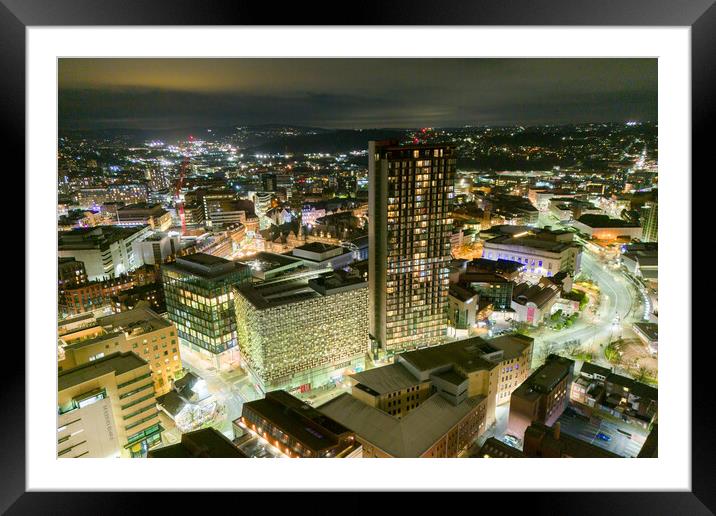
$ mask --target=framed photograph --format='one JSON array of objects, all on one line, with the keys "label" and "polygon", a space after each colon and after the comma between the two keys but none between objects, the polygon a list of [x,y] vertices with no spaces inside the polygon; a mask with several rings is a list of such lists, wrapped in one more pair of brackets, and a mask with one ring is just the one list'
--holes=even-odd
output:
[{"label": "framed photograph", "polygon": [[708,170],[706,128],[714,114],[716,8],[712,0],[591,2],[368,3],[338,22],[327,14],[336,7],[217,4],[1,0],[0,57],[6,71],[0,115],[8,130],[6,141],[26,173],[26,333],[24,361],[9,376],[3,394],[7,414],[25,423],[6,424],[0,508],[10,513],[128,512],[145,506],[124,492],[256,491],[263,507],[271,491],[344,491],[354,505],[370,491],[476,491],[496,497],[514,491],[513,508],[553,513],[713,514],[715,503],[710,389],[695,382],[708,377],[708,351],[692,353],[691,170]]}]

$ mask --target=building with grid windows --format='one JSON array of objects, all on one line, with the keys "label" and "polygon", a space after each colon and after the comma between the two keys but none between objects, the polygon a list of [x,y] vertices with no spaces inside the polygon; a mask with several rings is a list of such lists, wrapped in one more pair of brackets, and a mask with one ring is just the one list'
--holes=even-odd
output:
[{"label": "building with grid windows", "polygon": [[101,358],[116,352],[133,352],[148,362],[154,383],[155,392],[159,395],[169,391],[175,378],[182,370],[181,357],[174,324],[147,308],[137,308],[109,316],[87,318],[83,326],[72,331],[65,332],[58,339],[59,351],[58,364],[59,370],[66,370]]},{"label": "building with grid windows", "polygon": [[399,146],[396,141],[370,141],[369,146],[369,316],[371,343],[374,356],[379,357],[425,346],[439,344],[446,335],[449,279],[450,243],[452,232],[451,206],[455,171],[454,147],[447,145],[417,145]]},{"label": "building with grid windows", "polygon": [[121,227],[117,226],[98,226],[89,228],[78,228],[68,231],[58,231],[58,258],[71,258],[84,263],[87,279],[91,281],[109,279],[126,273],[142,265],[141,259],[134,254],[133,243],[145,239],[150,233],[150,226]]},{"label": "building with grid windows", "polygon": [[360,275],[336,271],[317,271],[309,274],[295,275],[255,284],[240,285],[235,289],[234,300],[238,339],[242,360],[263,392],[281,389],[291,392],[307,392],[348,374],[363,370],[369,346],[367,328],[368,284]]},{"label": "building with grid windows", "polygon": [[58,377],[58,395],[57,452],[58,458],[68,458],[86,457],[90,458],[141,457],[151,448],[161,443],[162,428],[160,424],[151,372],[148,363],[133,352],[111,354],[67,370],[60,371]]},{"label": "building with grid windows", "polygon": [[179,336],[191,350],[206,354],[215,361],[217,367],[221,366],[223,353],[236,347],[236,328],[234,312],[232,286],[250,280],[250,268],[246,265],[203,253],[197,253],[177,258],[176,262],[162,266],[162,276],[165,294],[165,300],[169,317],[176,325]]}]

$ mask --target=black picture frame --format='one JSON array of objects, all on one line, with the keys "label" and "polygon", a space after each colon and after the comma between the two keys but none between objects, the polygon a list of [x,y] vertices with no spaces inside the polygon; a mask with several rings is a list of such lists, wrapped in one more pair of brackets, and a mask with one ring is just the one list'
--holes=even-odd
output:
[{"label": "black picture frame", "polygon": [[[435,25],[458,26],[472,25],[591,26],[682,26],[691,28],[692,116],[692,169],[712,172],[707,124],[714,120],[714,92],[716,88],[716,7],[713,0],[487,0],[469,2],[413,0],[409,1],[360,2],[342,15],[337,2],[297,2],[293,4],[233,1],[159,0],[0,0],[0,62],[5,73],[0,91],[0,118],[6,130],[5,149],[19,159],[19,165],[24,167],[25,131],[25,29],[29,26],[158,25],[368,25]],[[546,493],[484,494],[503,504],[509,499],[510,509],[553,514],[712,514],[716,509],[716,475],[714,465],[714,418],[712,389],[697,387],[699,379],[709,378],[712,361],[702,357],[699,349],[699,359],[692,362],[692,492],[642,492]],[[127,513],[148,508],[140,497],[128,497],[120,493],[93,493],[25,492],[25,396],[24,355],[17,351],[12,370],[5,370],[3,386],[0,393],[5,420],[0,458],[4,473],[0,488],[0,510],[13,514]],[[174,504],[183,504],[187,495],[171,494],[162,497]],[[691,346],[691,334],[684,334],[684,341],[668,345]],[[360,500],[357,493],[346,495],[344,506],[352,506],[350,499]],[[683,279],[691,284],[691,276]]]}]

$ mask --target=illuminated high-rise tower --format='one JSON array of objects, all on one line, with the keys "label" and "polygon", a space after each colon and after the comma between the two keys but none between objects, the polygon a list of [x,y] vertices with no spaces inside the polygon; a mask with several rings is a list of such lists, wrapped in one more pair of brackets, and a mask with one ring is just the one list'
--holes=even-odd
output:
[{"label": "illuminated high-rise tower", "polygon": [[643,229],[642,234],[642,240],[646,242],[658,242],[658,202],[649,202],[644,205],[641,210],[641,224]]},{"label": "illuminated high-rise tower", "polygon": [[374,356],[381,356],[428,345],[440,344],[446,333],[446,311],[449,285],[448,274],[448,262],[450,258],[450,237],[452,230],[451,206],[455,171],[455,148],[447,145],[417,145],[399,146],[396,141],[370,141],[369,146],[369,322]]}]

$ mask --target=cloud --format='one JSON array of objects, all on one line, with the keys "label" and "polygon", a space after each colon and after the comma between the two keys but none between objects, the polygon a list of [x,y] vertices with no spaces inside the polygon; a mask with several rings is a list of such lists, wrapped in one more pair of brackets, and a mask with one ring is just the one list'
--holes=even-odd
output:
[{"label": "cloud", "polygon": [[[163,129],[181,126],[244,125],[275,123],[348,128],[471,125],[505,123],[519,124],[619,120],[626,118],[655,119],[657,106],[656,60],[630,59],[295,59],[218,60],[157,60],[156,69],[167,75],[151,74],[152,60],[63,60],[60,67],[59,120],[60,128],[126,128]],[[119,86],[105,83],[119,72],[126,72],[128,85]]]}]

